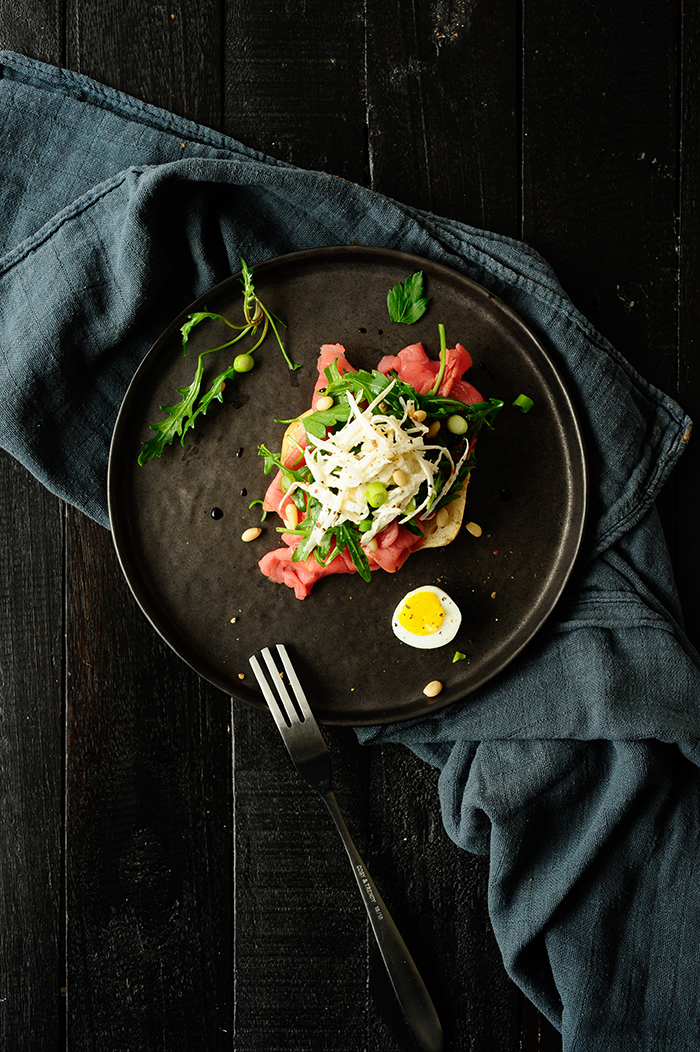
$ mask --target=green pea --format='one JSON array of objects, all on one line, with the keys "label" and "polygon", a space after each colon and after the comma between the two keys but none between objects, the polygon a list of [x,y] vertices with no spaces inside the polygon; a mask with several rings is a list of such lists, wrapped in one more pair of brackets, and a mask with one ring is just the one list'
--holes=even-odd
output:
[{"label": "green pea", "polygon": [[254,358],[249,353],[241,353],[235,357],[233,365],[234,365],[234,370],[239,373],[245,373],[250,371],[254,366]]},{"label": "green pea", "polygon": [[456,414],[449,417],[447,421],[447,427],[450,432],[457,435],[461,435],[467,432],[468,426],[467,420],[462,416]]},{"label": "green pea", "polygon": [[369,484],[366,489],[365,493],[365,497],[369,505],[374,508],[379,508],[387,500],[388,494],[386,486],[382,483],[377,481]]}]

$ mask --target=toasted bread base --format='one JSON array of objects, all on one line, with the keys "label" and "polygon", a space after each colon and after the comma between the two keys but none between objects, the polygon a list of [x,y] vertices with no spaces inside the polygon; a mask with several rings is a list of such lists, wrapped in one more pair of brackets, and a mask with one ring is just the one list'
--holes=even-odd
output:
[{"label": "toasted bread base", "polygon": [[303,445],[306,439],[306,432],[302,419],[315,411],[311,408],[306,411],[288,426],[283,436],[281,448],[281,458],[282,463],[288,466],[294,466],[300,462],[303,456]]},{"label": "toasted bread base", "polygon": [[457,536],[461,527],[465,510],[466,496],[470,475],[468,474],[462,484],[459,495],[446,505],[444,510],[449,511],[449,517],[445,525],[439,526],[437,522],[437,515],[423,524],[425,541],[420,549],[444,546],[452,542]]}]

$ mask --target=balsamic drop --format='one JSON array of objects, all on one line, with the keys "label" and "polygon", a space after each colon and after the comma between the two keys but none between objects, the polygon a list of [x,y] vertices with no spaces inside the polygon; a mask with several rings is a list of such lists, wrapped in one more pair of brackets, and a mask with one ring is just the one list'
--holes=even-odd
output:
[{"label": "balsamic drop", "polygon": [[224,513],[220,508],[214,507],[211,512],[211,517],[216,520],[221,519]]}]

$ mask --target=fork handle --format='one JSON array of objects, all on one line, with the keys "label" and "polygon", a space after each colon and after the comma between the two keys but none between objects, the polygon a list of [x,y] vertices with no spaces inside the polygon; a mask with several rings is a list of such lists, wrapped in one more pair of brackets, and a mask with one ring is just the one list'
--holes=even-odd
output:
[{"label": "fork handle", "polygon": [[402,938],[360,856],[347,828],[333,791],[327,788],[322,795],[339,832],[349,858],[378,945],[398,999],[410,1028],[423,1052],[443,1052],[443,1033],[441,1024],[433,1003],[416,966]]}]

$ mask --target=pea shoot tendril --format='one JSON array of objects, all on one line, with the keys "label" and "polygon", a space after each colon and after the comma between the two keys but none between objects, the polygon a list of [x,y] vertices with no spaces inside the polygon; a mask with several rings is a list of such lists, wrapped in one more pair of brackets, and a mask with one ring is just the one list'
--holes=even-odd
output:
[{"label": "pea shoot tendril", "polygon": [[[294,370],[301,367],[289,359],[278,329],[285,324],[273,315],[256,295],[253,280],[253,273],[242,258],[241,282],[243,286],[243,301],[244,325],[236,325],[222,315],[204,310],[190,314],[181,328],[183,355],[186,355],[189,337],[193,328],[206,320],[221,322],[237,333],[234,337],[199,354],[193,380],[188,387],[176,389],[182,398],[177,404],[159,407],[167,416],[162,420],[149,426],[155,435],[144,443],[138,457],[138,463],[143,466],[155,457],[160,457],[166,447],[178,436],[182,443],[188,430],[194,427],[197,417],[205,414],[213,401],[223,402],[223,393],[226,382],[237,374],[250,371],[254,364],[253,354],[264,341],[271,328],[289,369]],[[231,347],[248,335],[256,336],[261,324],[262,329],[253,346],[244,353],[237,354],[231,364],[213,380],[206,394],[200,394],[204,373],[204,358],[208,355]]]}]

